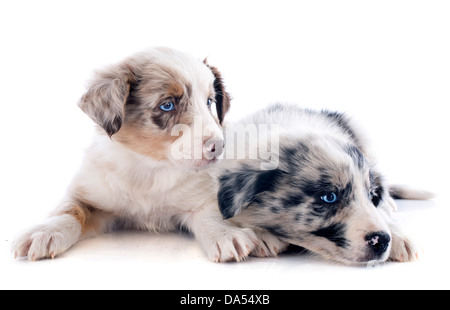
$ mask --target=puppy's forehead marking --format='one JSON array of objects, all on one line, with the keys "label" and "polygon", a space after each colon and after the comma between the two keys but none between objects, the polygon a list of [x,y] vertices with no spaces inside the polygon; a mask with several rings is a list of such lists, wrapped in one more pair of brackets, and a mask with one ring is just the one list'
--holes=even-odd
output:
[{"label": "puppy's forehead marking", "polygon": [[143,71],[144,73],[142,77],[144,84],[148,84],[148,92],[157,91],[161,91],[161,84],[165,90],[179,96],[185,91],[189,97],[194,93],[200,92],[203,93],[209,92],[213,88],[214,77],[210,69],[203,63],[199,60],[195,60],[187,58],[182,55],[171,55],[175,57],[167,58],[166,54],[161,56],[151,59]]},{"label": "puppy's forehead marking", "polygon": [[[198,60],[190,63],[182,62],[180,64],[176,63],[172,63],[168,64],[172,73],[173,78],[181,82],[186,87],[187,95],[190,97],[195,93],[199,94],[208,93],[215,88],[213,88],[214,77],[210,69],[202,62]],[[190,68],[187,71],[186,66]]]},{"label": "puppy's forehead marking", "polygon": [[185,91],[185,87],[188,88],[188,86],[186,83],[184,88],[183,86],[184,85],[180,82],[176,80],[169,82],[167,88],[167,94],[172,97],[177,98],[181,98],[183,95]]},{"label": "puppy's forehead marking", "polygon": [[361,169],[365,166],[366,162],[366,160],[363,154],[356,146],[349,144],[345,145],[344,145],[343,149],[352,159],[356,166],[357,167],[360,169]]}]

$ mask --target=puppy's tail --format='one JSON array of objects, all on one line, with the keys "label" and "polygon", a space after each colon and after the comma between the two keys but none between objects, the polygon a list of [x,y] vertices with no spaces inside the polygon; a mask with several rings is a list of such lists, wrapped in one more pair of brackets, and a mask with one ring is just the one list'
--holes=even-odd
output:
[{"label": "puppy's tail", "polygon": [[389,186],[389,193],[393,199],[399,199],[420,200],[428,200],[433,198],[436,196],[435,193],[429,192],[431,191],[422,190],[411,188],[407,186],[401,185],[393,185]]}]

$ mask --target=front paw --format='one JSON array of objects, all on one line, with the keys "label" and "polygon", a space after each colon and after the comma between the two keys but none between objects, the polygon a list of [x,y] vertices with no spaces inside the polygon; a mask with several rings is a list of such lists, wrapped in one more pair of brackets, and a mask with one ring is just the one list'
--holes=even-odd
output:
[{"label": "front paw", "polygon": [[392,246],[389,258],[389,260],[393,261],[402,262],[411,262],[419,260],[419,254],[421,250],[412,240],[400,232],[394,232],[392,236]]},{"label": "front paw", "polygon": [[259,241],[257,245],[251,253],[250,256],[263,257],[276,257],[280,253],[284,251],[288,247],[289,243],[283,241],[277,237],[270,233],[265,230],[262,230],[257,232],[258,239]]},{"label": "front paw", "polygon": [[231,227],[230,227],[213,232],[206,236],[201,237],[200,241],[205,249],[209,259],[215,262],[223,262],[236,261],[238,262],[246,259],[253,250],[258,242],[257,236],[255,234],[252,229],[246,228]]},{"label": "front paw", "polygon": [[55,256],[64,252],[78,240],[81,234],[81,226],[77,220],[70,215],[64,215],[51,218],[44,224],[36,226],[18,238],[13,242],[12,249],[15,258],[20,257],[28,257],[28,259],[33,261],[45,258],[54,258]]}]

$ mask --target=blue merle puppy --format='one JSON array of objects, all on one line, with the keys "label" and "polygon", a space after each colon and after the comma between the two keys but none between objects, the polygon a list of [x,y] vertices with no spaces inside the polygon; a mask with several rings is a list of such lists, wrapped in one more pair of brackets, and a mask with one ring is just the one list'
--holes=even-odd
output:
[{"label": "blue merle puppy", "polygon": [[394,199],[427,199],[431,197],[429,192],[411,190],[400,186],[387,186],[368,153],[366,142],[360,131],[351,119],[344,114],[326,111],[317,112],[292,105],[277,104],[263,110],[243,120],[241,124],[279,124],[279,146],[270,156],[278,158],[278,165],[269,169],[261,169],[263,163],[269,159],[259,156],[255,159],[223,160],[217,177],[219,207],[223,217],[241,226],[252,228],[259,233],[262,241],[251,254],[257,256],[275,256],[290,244],[298,245],[331,260],[347,263],[383,262],[387,260],[402,261],[415,261],[418,257],[418,248],[396,225],[390,215],[396,208]]}]

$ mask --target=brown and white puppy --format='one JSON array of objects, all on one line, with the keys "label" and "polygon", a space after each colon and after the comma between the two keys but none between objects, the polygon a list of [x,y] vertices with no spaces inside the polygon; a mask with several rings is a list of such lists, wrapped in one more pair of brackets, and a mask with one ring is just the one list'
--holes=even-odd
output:
[{"label": "brown and white puppy", "polygon": [[[97,73],[79,103],[80,108],[99,126],[92,146],[88,149],[83,165],[71,184],[63,201],[46,222],[32,228],[14,242],[12,250],[16,257],[27,257],[31,260],[54,257],[64,252],[82,238],[111,230],[117,227],[129,227],[152,231],[167,231],[185,227],[194,234],[211,260],[216,261],[240,260],[248,255],[258,241],[252,230],[239,228],[222,218],[217,206],[216,192],[204,190],[210,187],[211,179],[206,171],[222,152],[223,136],[221,124],[230,105],[230,98],[224,88],[220,73],[214,67],[181,52],[165,48],[153,48],[130,57],[119,63]],[[216,112],[211,111],[214,104]]]}]

